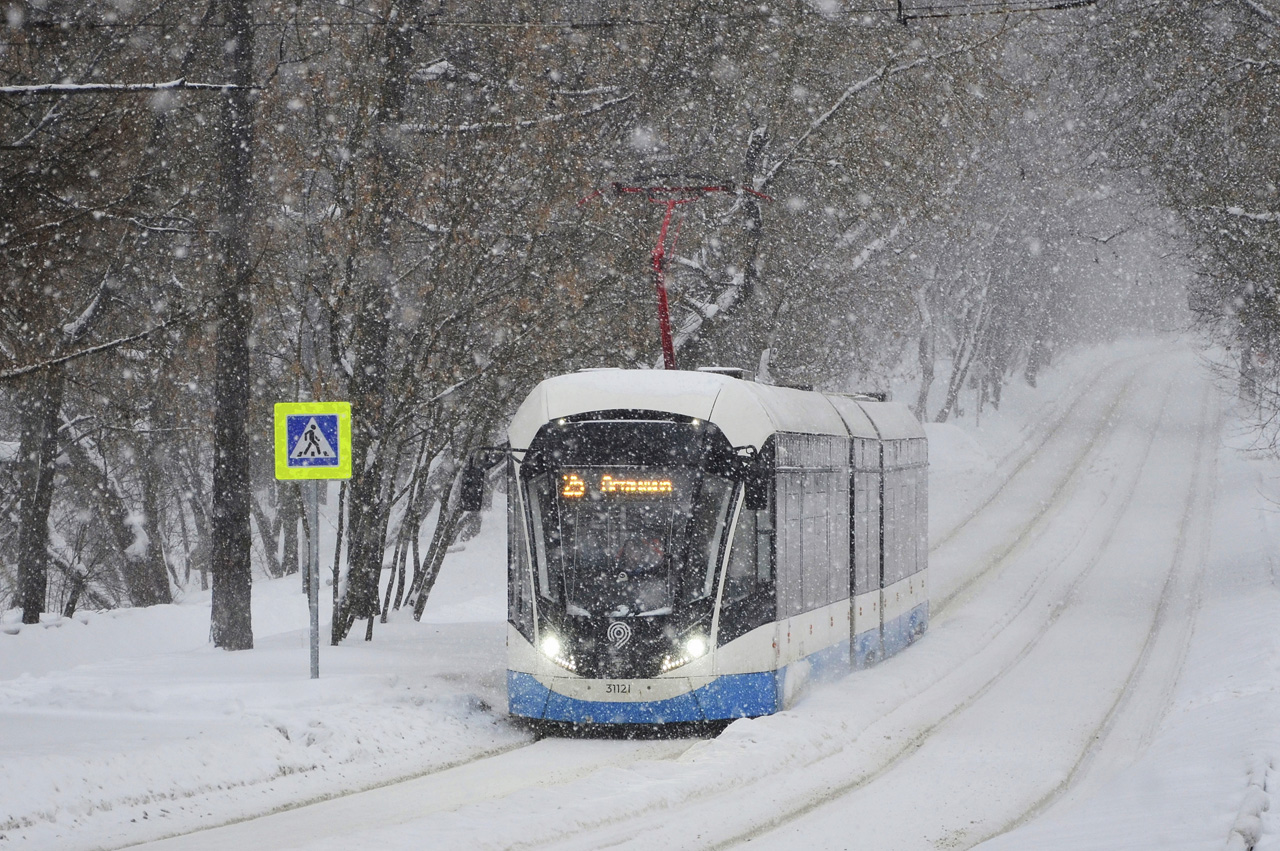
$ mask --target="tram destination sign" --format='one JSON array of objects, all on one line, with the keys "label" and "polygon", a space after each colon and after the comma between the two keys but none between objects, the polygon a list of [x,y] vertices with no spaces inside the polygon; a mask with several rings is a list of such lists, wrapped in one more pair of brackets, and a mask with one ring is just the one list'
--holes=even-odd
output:
[{"label": "tram destination sign", "polygon": [[351,444],[351,407],[349,402],[314,402],[310,403],[277,403],[274,407],[275,476],[281,480],[350,479],[352,471]]},{"label": "tram destination sign", "polygon": [[612,496],[666,497],[674,495],[675,485],[671,478],[642,478],[622,472],[600,474],[597,481],[596,477],[586,473],[571,472],[562,474],[560,493],[563,499],[578,499],[587,495],[588,490],[605,497]]}]

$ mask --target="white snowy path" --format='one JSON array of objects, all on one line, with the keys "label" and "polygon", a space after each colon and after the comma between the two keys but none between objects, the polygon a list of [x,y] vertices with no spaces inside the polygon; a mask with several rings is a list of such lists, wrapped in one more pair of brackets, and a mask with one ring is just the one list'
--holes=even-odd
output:
[{"label": "white snowy path", "polygon": [[[1001,414],[983,413],[983,426],[931,426],[932,628],[918,644],[878,667],[811,690],[794,708],[777,716],[736,722],[714,741],[533,741],[503,721],[501,528],[452,557],[425,624],[394,620],[370,643],[323,649],[321,682],[307,682],[304,637],[284,623],[305,624],[305,610],[295,589],[266,585],[258,651],[228,655],[204,647],[191,625],[208,601],[35,628],[0,635],[0,848],[114,848],[169,835],[146,848],[627,848],[1094,849],[1280,849],[1280,824],[1271,812],[1280,746],[1280,604],[1275,553],[1280,523],[1271,500],[1280,468],[1229,449],[1230,412],[1187,346],[1165,340],[1114,346],[1078,355],[1044,378],[1040,392],[1011,387]],[[132,644],[115,631],[133,625],[146,639]],[[75,630],[102,636],[92,648],[77,640]]]}]

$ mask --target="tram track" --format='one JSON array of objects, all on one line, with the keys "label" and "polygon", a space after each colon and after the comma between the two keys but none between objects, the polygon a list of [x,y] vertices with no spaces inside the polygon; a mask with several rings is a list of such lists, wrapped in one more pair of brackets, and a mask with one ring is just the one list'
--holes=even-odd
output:
[{"label": "tram track", "polygon": [[[1137,374],[1135,369],[1126,379],[1112,397],[1105,411],[1096,421],[1086,441],[1079,449],[1035,511],[1011,530],[1004,533],[1003,542],[987,554],[981,566],[944,595],[930,601],[931,617],[940,616],[955,600],[977,588],[983,580],[990,577],[1038,531],[1043,528],[1070,494],[1072,485],[1077,482],[1084,463],[1097,448],[1102,437],[1112,426],[1114,415],[1120,404],[1129,394]],[[1003,491],[1003,487],[984,502],[983,507],[988,510]],[[1018,465],[1017,470],[1021,471],[1034,456],[1030,456]],[[976,517],[976,513],[970,516],[970,522]],[[1004,480],[1007,486],[1011,479]]]},{"label": "tram track", "polygon": [[635,740],[626,742],[591,740],[541,740],[487,752],[413,777],[396,779],[367,788],[301,801],[283,808],[153,840],[118,847],[125,848],[143,847],[157,851],[217,851],[229,847],[305,848],[323,841],[328,832],[318,833],[310,807],[323,806],[327,823],[336,820],[343,825],[343,835],[381,829],[441,813],[451,812],[520,794],[526,790],[567,785],[607,769],[615,769],[643,761],[677,759],[693,742],[685,740]]},{"label": "tram track", "polygon": [[[973,844],[977,844],[1014,829],[1039,816],[1077,786],[1098,755],[1104,751],[1115,734],[1123,713],[1136,698],[1138,682],[1149,673],[1158,643],[1173,644],[1175,649],[1166,656],[1173,661],[1154,675],[1157,679],[1155,708],[1144,708],[1136,724],[1142,728],[1134,734],[1134,752],[1149,743],[1162,711],[1168,704],[1190,644],[1195,614],[1200,605],[1203,571],[1191,573],[1194,566],[1207,561],[1210,522],[1216,497],[1216,458],[1205,459],[1205,451],[1211,391],[1207,386],[1202,392],[1200,422],[1192,480],[1178,527],[1174,562],[1162,588],[1152,623],[1136,660],[1115,700],[1088,739],[1088,743],[1063,780],[1026,810]],[[1196,543],[1192,556],[1191,544]]]},{"label": "tram track", "polygon": [[1078,412],[1083,398],[1097,391],[1098,383],[1105,376],[1113,375],[1126,366],[1132,366],[1123,376],[1122,380],[1128,383],[1145,362],[1153,362],[1160,354],[1144,353],[1133,355],[1105,364],[1077,381],[1078,388],[1067,400],[1055,399],[1044,406],[1031,427],[1026,430],[1018,444],[1007,451],[996,463],[996,469],[986,489],[986,494],[967,513],[930,541],[929,548],[931,553],[947,544],[975,518],[984,513],[999,496],[1007,484],[1037,458],[1039,452],[1062,431]]},{"label": "tram track", "polygon": [[[974,649],[968,661],[981,660],[995,669],[976,690],[963,688],[958,700],[942,700],[925,692],[945,685],[945,678],[905,700],[884,717],[859,733],[849,744],[854,746],[859,738],[873,742],[879,735],[898,744],[887,752],[880,748],[879,758],[870,766],[862,759],[870,753],[850,754],[847,746],[836,747],[794,774],[810,773],[817,764],[853,755],[852,763],[866,767],[851,777],[832,779],[841,771],[822,772],[816,790],[789,795],[794,801],[784,806],[785,813],[759,820],[748,829],[699,847],[716,850],[731,848],[789,824],[830,803],[874,784],[920,750],[933,736],[980,701],[1029,655],[1064,613],[1066,606],[1044,606],[1045,617],[1032,636],[1011,654],[992,660],[990,646],[996,639],[1008,632],[1012,621],[1028,612],[1033,600],[1047,596],[1069,599],[1094,569],[1131,504],[1159,428],[1149,430],[1142,453],[1142,462],[1134,467],[1134,475],[1125,484],[1120,506],[1115,510],[1100,541],[1084,569],[1075,575],[1065,588],[1042,593],[1047,575],[1066,561],[1071,554],[1053,566],[1037,572],[1019,598],[1015,611],[1007,612],[992,626],[988,642]],[[1058,483],[1055,492],[1061,498],[1086,457],[1097,448],[1098,442],[1118,403],[1124,396],[1122,391],[1101,419],[1103,426],[1093,434],[1086,451],[1076,456],[1064,479]],[[950,705],[946,713],[895,729],[894,718],[907,704],[923,701],[932,706]],[[1171,388],[1166,388],[1161,403],[1162,414],[1168,404]],[[1018,532],[1018,540],[1025,540],[1030,533],[1025,525]],[[1038,512],[1035,519],[1045,518],[1047,510]],[[874,753],[878,748],[873,744],[867,751]]]}]

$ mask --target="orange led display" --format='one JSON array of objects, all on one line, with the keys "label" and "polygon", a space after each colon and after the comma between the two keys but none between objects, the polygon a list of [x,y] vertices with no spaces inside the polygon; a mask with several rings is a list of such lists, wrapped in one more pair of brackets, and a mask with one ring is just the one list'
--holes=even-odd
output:
[{"label": "orange led display", "polygon": [[565,498],[580,498],[585,494],[586,490],[585,482],[576,474],[564,474],[562,477],[562,488],[561,495]]},{"label": "orange led display", "polygon": [[602,475],[600,485],[600,492],[606,493],[650,494],[657,495],[669,494],[673,493],[673,483],[669,480],[632,480],[616,479],[609,475]]},{"label": "orange led display", "polygon": [[[595,490],[602,495],[666,496],[674,493],[674,482],[668,479],[658,480],[621,479],[608,474],[600,476],[599,487]],[[579,499],[587,494],[587,483],[578,473],[566,473],[561,476],[562,482],[560,492],[561,497],[567,499]]]}]

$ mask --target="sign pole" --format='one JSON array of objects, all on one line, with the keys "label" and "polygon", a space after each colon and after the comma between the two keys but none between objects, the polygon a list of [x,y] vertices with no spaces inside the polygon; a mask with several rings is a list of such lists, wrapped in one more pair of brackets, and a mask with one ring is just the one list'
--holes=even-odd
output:
[{"label": "sign pole", "polygon": [[318,493],[319,489],[319,481],[314,479],[306,482],[308,494],[308,517],[311,530],[308,565],[308,588],[310,623],[310,679],[319,678],[319,555]]},{"label": "sign pole", "polygon": [[319,678],[319,480],[350,479],[352,471],[351,444],[351,405],[347,402],[310,402],[306,403],[278,403],[274,406],[275,472],[277,480],[298,480],[304,483],[306,519],[310,529],[306,585],[308,593],[310,640],[310,678]]}]

